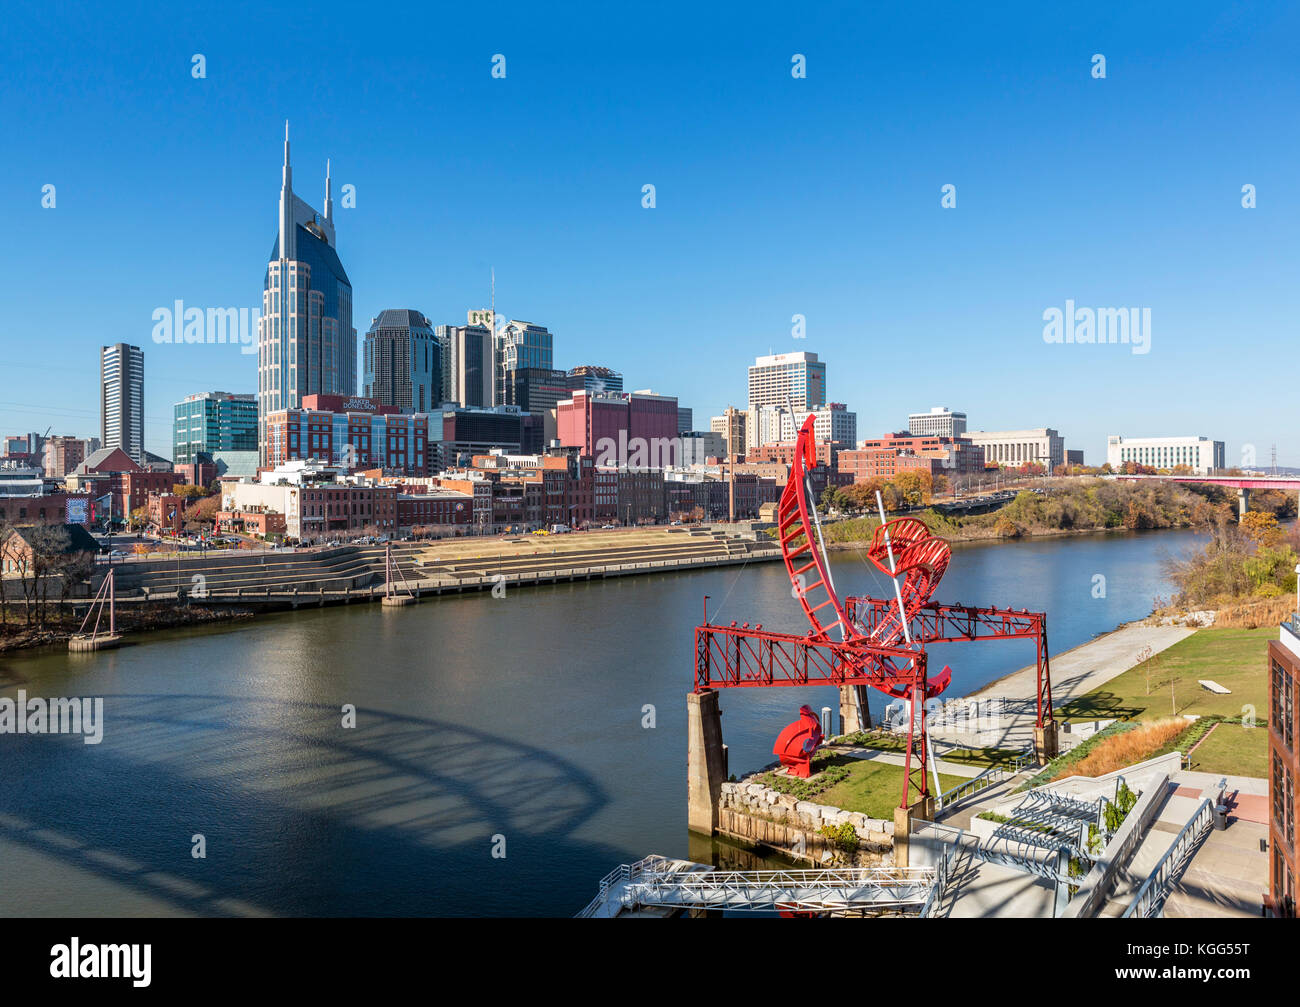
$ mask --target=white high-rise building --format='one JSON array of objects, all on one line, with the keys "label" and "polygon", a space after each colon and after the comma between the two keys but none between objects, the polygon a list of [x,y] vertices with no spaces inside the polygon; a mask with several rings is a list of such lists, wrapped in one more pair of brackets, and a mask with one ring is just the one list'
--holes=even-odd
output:
[{"label": "white high-rise building", "polygon": [[303,396],[314,394],[357,395],[357,333],[352,324],[352,287],[336,251],[329,164],[326,169],[324,211],[321,215],[293,192],[287,122],[277,238],[265,274],[262,314],[258,333],[258,371],[259,456],[266,463],[266,418],[270,413],[301,407]]},{"label": "white high-rise building", "polygon": [[123,343],[101,347],[101,442],[103,448],[120,448],[139,464],[144,462],[143,398],[143,353],[139,347]]},{"label": "white high-rise building", "polygon": [[814,433],[818,442],[833,441],[848,449],[856,446],[856,413],[848,410],[843,403],[831,403],[812,409],[787,409],[775,406],[756,407],[749,412],[753,435],[750,439],[749,448],[769,444],[793,442],[809,415],[815,416]]},{"label": "white high-rise building", "polygon": [[1204,475],[1226,467],[1224,441],[1215,441],[1199,436],[1132,438],[1112,434],[1107,440],[1107,462],[1116,470],[1128,461],[1160,469],[1172,469],[1181,465],[1187,466],[1193,474]]},{"label": "white high-rise building", "polygon": [[909,415],[909,433],[913,436],[927,436],[958,437],[963,435],[967,428],[967,415],[963,412],[954,412],[943,406],[933,407],[926,413],[914,413]]},{"label": "white high-rise building", "polygon": [[826,403],[826,364],[819,361],[816,353],[794,352],[759,357],[748,370],[749,408],[769,405],[788,406],[796,410],[814,408]]}]

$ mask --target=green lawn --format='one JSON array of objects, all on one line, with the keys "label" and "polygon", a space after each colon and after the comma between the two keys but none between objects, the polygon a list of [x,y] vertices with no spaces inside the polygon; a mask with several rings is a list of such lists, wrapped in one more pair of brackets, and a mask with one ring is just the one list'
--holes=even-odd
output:
[{"label": "green lawn", "polygon": [[[1202,629],[1136,667],[1057,709],[1058,720],[1091,720],[1100,718],[1149,719],[1185,714],[1216,715],[1233,718],[1242,717],[1244,704],[1254,705],[1256,720],[1262,723],[1268,712],[1267,642],[1278,634],[1275,628],[1250,629]],[[1231,690],[1229,695],[1214,694],[1198,685],[1199,679],[1210,679]]]},{"label": "green lawn", "polygon": [[[844,763],[849,771],[848,777],[811,799],[817,803],[863,813],[870,817],[890,820],[901,801],[904,769],[900,766],[858,759],[846,759]],[[963,778],[940,775],[940,785],[944,791],[961,783]],[[934,786],[932,774],[928,781],[931,790]]]},{"label": "green lawn", "polygon": [[1192,769],[1196,771],[1264,778],[1268,778],[1268,728],[1257,724],[1254,728],[1245,728],[1238,723],[1220,723],[1192,755]]}]

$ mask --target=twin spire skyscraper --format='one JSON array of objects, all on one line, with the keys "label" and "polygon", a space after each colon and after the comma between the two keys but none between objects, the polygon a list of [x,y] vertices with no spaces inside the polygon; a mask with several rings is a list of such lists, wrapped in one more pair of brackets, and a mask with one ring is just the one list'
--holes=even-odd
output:
[{"label": "twin spire skyscraper", "polygon": [[352,322],[352,287],[336,251],[330,168],[328,159],[323,215],[293,192],[288,125],[286,121],[278,232],[265,275],[262,310],[258,333],[258,373],[259,454],[263,465],[274,452],[268,450],[266,418],[269,413],[301,406],[303,396],[314,394],[356,395],[357,380],[357,334]]}]

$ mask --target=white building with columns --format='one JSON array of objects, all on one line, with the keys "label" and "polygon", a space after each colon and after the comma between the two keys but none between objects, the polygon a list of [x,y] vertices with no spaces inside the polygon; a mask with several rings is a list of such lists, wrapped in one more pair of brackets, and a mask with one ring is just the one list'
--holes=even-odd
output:
[{"label": "white building with columns", "polygon": [[1016,467],[1029,463],[1041,463],[1049,474],[1065,461],[1064,437],[1051,427],[1020,430],[996,431],[969,431],[963,436],[984,449],[984,461],[1006,467]]}]

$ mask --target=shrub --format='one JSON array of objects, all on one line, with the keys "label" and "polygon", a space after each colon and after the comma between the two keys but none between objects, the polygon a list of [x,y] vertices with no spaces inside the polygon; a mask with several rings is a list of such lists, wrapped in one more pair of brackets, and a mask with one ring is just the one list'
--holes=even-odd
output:
[{"label": "shrub", "polygon": [[837,827],[828,825],[820,828],[820,834],[830,839],[836,848],[850,857],[856,854],[860,844],[860,840],[854,827],[848,823],[844,823]]},{"label": "shrub", "polygon": [[1131,730],[1120,733],[1108,738],[1071,766],[1062,769],[1051,779],[1056,780],[1075,775],[1094,777],[1102,776],[1151,757],[1165,745],[1184,732],[1189,726],[1188,721],[1181,719],[1170,719],[1141,724]]}]

